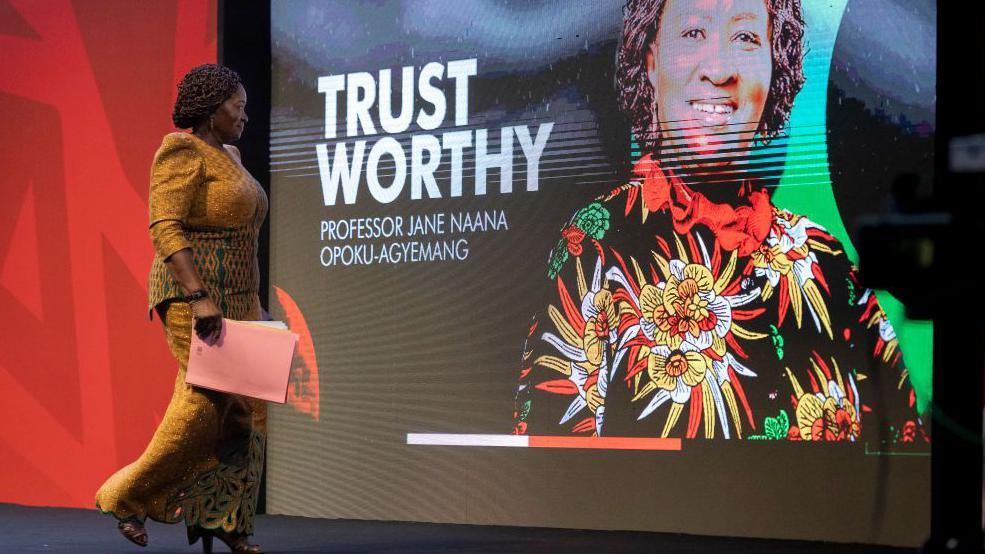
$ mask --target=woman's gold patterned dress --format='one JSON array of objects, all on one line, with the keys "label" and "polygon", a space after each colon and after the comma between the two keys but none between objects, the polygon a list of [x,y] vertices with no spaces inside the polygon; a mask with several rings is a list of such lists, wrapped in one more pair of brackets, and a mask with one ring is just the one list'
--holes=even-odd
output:
[{"label": "woman's gold patterned dress", "polygon": [[156,252],[150,273],[149,304],[163,319],[169,348],[179,363],[174,392],[165,416],[142,456],[110,477],[96,493],[96,506],[120,519],[135,517],[210,529],[221,527],[228,532],[251,534],[263,461],[266,427],[266,404],[259,400],[206,390],[184,383],[192,330],[191,305],[178,300],[184,293],[165,267],[164,260],[181,249],[192,248],[195,267],[210,296],[227,319],[258,320],[261,312],[258,294],[259,271],[257,259],[258,233],[268,207],[266,194],[252,176],[232,156],[185,132],[166,135],[152,165],[150,192],[150,232]]}]

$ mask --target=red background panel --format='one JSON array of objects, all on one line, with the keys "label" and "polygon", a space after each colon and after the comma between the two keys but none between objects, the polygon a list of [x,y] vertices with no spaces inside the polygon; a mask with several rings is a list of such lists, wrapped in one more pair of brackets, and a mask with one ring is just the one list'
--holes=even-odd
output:
[{"label": "red background panel", "polygon": [[147,319],[146,283],[152,252],[146,229],[149,164],[162,136],[171,131],[170,114],[177,81],[189,68],[216,58],[216,0],[134,2],[130,0],[0,0],[0,203],[0,501],[39,505],[92,507],[94,491],[108,475],[140,454],[168,405],[176,367],[168,351],[159,322]]}]

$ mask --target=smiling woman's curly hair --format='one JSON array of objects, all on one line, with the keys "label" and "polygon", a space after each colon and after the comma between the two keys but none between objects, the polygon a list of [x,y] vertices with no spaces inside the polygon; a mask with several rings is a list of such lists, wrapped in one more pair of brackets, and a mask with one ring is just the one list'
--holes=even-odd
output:
[{"label": "smiling woman's curly hair", "polygon": [[204,64],[191,69],[182,79],[178,86],[178,91],[172,114],[172,121],[177,128],[183,129],[192,128],[215,112],[221,104],[233,95],[241,84],[240,76],[234,71],[224,66],[216,64]]},{"label": "smiling woman's curly hair", "polygon": [[[659,139],[654,132],[653,88],[648,79],[645,60],[647,51],[655,39],[666,0],[628,0],[624,8],[624,24],[622,40],[618,51],[617,72],[617,85],[620,108],[630,118],[636,138],[644,152],[655,152],[659,145]],[[769,38],[773,68],[771,84],[757,132],[760,141],[767,142],[778,136],[789,118],[792,106],[805,81],[803,69],[805,25],[800,0],[765,0],[769,18]]]}]

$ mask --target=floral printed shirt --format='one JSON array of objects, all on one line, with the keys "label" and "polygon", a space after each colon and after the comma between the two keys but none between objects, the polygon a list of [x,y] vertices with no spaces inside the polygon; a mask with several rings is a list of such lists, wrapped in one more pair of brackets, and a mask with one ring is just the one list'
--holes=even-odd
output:
[{"label": "floral printed shirt", "polygon": [[744,183],[734,205],[714,203],[645,157],[634,168],[639,179],[618,188],[578,211],[563,228],[548,261],[545,303],[531,323],[522,359],[514,412],[514,434],[585,435],[833,441],[924,442],[927,438],[914,407],[915,399],[895,334],[872,291],[863,289],[838,240],[809,219],[775,208],[765,191]]}]

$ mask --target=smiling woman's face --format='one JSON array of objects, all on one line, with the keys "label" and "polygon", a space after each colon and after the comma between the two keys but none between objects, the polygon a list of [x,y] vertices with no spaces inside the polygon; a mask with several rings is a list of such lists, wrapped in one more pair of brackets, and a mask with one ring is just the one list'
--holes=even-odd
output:
[{"label": "smiling woman's face", "polygon": [[[664,6],[656,38],[646,57],[648,78],[655,91],[655,106],[660,129],[661,148],[664,154],[676,154],[686,164],[728,163],[729,155],[741,155],[741,150],[731,150],[751,147],[762,114],[772,78],[772,62],[769,38],[769,23],[765,0],[668,0]],[[722,159],[708,159],[721,154]]]}]

